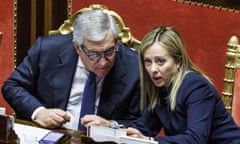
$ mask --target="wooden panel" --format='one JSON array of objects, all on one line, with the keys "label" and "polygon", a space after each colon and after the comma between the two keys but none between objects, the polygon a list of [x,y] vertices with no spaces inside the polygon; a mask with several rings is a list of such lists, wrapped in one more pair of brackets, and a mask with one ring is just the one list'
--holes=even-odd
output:
[{"label": "wooden panel", "polygon": [[[17,25],[16,36],[16,48],[17,46],[16,54],[17,52],[16,59],[16,64],[18,65],[22,60],[25,55],[26,55],[27,51],[31,44],[31,15],[31,1],[27,0],[16,0],[17,2],[16,7],[17,11],[15,15],[17,16],[16,19]],[[35,19],[34,17],[33,21]]]},{"label": "wooden panel", "polygon": [[17,46],[16,61],[16,65],[17,65],[22,62],[23,59],[26,55],[28,50],[35,41],[38,36],[40,36],[47,35],[49,30],[57,28],[68,17],[68,10],[67,6],[68,0],[60,0],[62,1],[54,0],[17,0],[17,38],[16,43],[17,41],[16,48]]},{"label": "wooden panel", "polygon": [[187,1],[200,3],[204,4],[208,4],[213,6],[225,8],[229,9],[233,9],[240,10],[240,1],[238,0],[176,0],[179,1]]}]

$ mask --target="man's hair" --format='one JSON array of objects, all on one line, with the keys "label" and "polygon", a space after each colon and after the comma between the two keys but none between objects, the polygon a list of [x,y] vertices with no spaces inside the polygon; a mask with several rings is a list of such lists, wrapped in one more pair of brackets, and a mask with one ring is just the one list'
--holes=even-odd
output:
[{"label": "man's hair", "polygon": [[78,15],[75,20],[73,26],[74,27],[73,34],[73,39],[78,45],[82,45],[83,41],[83,37],[84,37],[92,41],[98,41],[103,40],[108,30],[111,29],[114,35],[114,38],[117,39],[118,37],[119,29],[114,17],[106,13],[102,10],[88,10],[90,11],[86,11]]}]

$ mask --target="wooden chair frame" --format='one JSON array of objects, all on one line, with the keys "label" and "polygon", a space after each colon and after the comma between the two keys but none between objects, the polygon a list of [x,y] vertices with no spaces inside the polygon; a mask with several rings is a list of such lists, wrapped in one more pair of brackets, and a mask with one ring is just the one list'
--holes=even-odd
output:
[{"label": "wooden chair frame", "polygon": [[224,102],[226,108],[231,114],[232,110],[232,107],[234,95],[234,88],[236,75],[236,71],[240,68],[240,46],[239,41],[237,36],[232,36],[229,41],[227,45],[228,46],[226,54],[225,74],[224,79],[224,86],[222,94],[222,98]]},{"label": "wooden chair frame", "polygon": [[69,34],[73,32],[73,26],[72,26],[75,19],[77,15],[78,15],[85,11],[93,10],[97,9],[102,10],[107,13],[113,16],[118,24],[120,30],[119,37],[121,42],[129,47],[134,49],[137,50],[140,44],[140,41],[138,40],[133,36],[132,35],[130,31],[130,28],[125,26],[125,25],[120,15],[113,11],[108,9],[105,5],[95,4],[93,4],[88,7],[84,8],[83,8],[79,10],[69,19],[65,20],[63,24],[56,30],[49,31],[49,34]]}]

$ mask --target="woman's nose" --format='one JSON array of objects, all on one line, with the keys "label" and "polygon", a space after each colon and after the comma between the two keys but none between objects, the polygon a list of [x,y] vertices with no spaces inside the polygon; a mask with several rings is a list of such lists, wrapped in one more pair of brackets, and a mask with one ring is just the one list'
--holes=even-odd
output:
[{"label": "woman's nose", "polygon": [[156,72],[158,69],[158,65],[156,63],[152,63],[150,70],[152,72]]}]

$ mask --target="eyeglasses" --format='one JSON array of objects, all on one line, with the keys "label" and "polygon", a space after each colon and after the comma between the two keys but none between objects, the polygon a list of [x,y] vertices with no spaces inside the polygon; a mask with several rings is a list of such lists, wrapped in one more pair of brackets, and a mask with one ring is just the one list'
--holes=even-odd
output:
[{"label": "eyeglasses", "polygon": [[82,50],[91,61],[98,61],[103,57],[108,60],[112,59],[114,55],[118,50],[118,46],[116,43],[113,48],[105,51],[103,52],[98,52],[88,51],[87,48],[83,45],[80,46],[80,47]]}]

